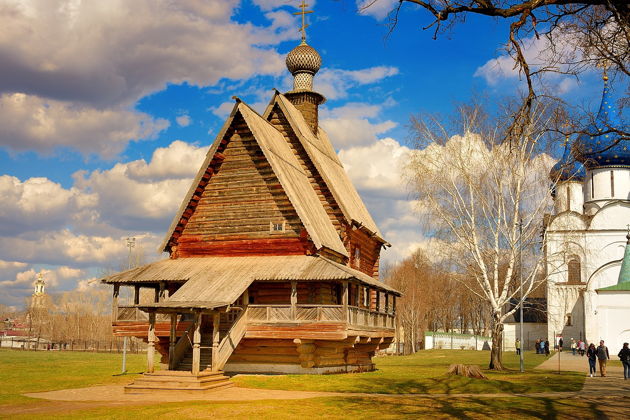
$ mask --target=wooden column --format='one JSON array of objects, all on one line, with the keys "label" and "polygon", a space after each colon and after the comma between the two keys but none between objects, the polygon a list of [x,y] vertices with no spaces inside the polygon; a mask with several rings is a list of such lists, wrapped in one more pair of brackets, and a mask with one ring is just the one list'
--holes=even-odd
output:
[{"label": "wooden column", "polygon": [[139,285],[135,285],[134,288],[134,305],[138,305],[139,304],[140,296],[140,287]]},{"label": "wooden column", "polygon": [[243,306],[246,307],[249,305],[249,291],[247,288],[243,293],[242,298],[243,302]]},{"label": "wooden column", "polygon": [[297,305],[297,281],[291,281],[291,293],[290,297],[291,311],[291,319],[294,320],[296,319]]},{"label": "wooden column", "polygon": [[160,287],[158,286],[157,285],[154,289],[154,302],[156,302],[156,303],[160,301]]},{"label": "wooden column", "polygon": [[390,313],[389,302],[389,293],[385,292],[385,311],[388,315]]},{"label": "wooden column", "polygon": [[149,312],[149,326],[148,335],[147,358],[147,373],[154,373],[154,356],[156,336],[155,333],[155,325],[156,315],[154,309]]},{"label": "wooden column", "polygon": [[194,331],[193,336],[192,369],[192,375],[198,375],[200,370],[200,354],[201,332],[201,326],[202,316],[201,312],[198,311],[194,313]]},{"label": "wooden column", "polygon": [[118,301],[120,288],[120,284],[114,284],[113,294],[112,305],[112,321],[117,321],[118,317]]},{"label": "wooden column", "polygon": [[166,287],[166,286],[165,282],[160,282],[159,285],[159,296],[158,301],[161,302],[168,298],[168,290]]},{"label": "wooden column", "polygon": [[396,295],[393,295],[393,301],[392,313],[395,317],[396,313]]},{"label": "wooden column", "polygon": [[379,290],[377,290],[379,289],[375,290],[376,297],[375,310],[376,312],[380,312],[380,294],[381,294]]},{"label": "wooden column", "polygon": [[342,284],[342,296],[343,316],[345,321],[347,322],[349,317],[348,316],[348,303],[349,295],[348,297],[349,292],[348,287],[348,281],[344,281]]},{"label": "wooden column", "polygon": [[212,348],[212,371],[218,371],[218,353],[220,334],[220,313],[215,311],[213,314],[213,325]]},{"label": "wooden column", "polygon": [[178,313],[173,313],[170,317],[170,324],[169,347],[169,370],[175,370],[174,362],[176,339],[177,314]]}]

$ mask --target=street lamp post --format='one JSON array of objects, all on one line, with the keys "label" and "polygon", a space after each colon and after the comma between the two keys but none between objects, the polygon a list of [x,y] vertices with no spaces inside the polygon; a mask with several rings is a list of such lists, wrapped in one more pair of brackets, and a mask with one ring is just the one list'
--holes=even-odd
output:
[{"label": "street lamp post", "polygon": [[523,331],[523,306],[524,302],[523,295],[523,277],[522,254],[522,250],[523,246],[522,242],[523,226],[522,218],[518,222],[519,230],[519,267],[520,289],[520,303],[519,307],[520,327],[520,349],[519,353],[520,359],[520,372],[524,372],[524,344],[523,340],[524,336]]},{"label": "street lamp post", "polygon": [[[135,237],[127,237],[126,239],[127,247],[129,248],[128,259],[128,269],[131,269],[132,263],[132,250],[135,246],[135,241],[136,241]],[[122,370],[122,374],[126,373],[127,369],[126,368],[126,355],[127,351],[128,337],[124,335],[123,344],[123,349]]]}]

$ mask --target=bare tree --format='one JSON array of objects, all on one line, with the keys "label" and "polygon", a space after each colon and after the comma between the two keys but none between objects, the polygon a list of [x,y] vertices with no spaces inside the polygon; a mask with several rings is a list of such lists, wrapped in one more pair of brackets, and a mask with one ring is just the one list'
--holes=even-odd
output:
[{"label": "bare tree", "polygon": [[[541,92],[543,75],[550,73],[561,73],[577,76],[585,70],[596,66],[610,69],[611,73],[626,77],[630,75],[630,9],[626,0],[400,0],[390,13],[390,30],[394,30],[404,5],[414,5],[428,12],[430,17],[423,29],[432,29],[434,40],[441,34],[465,22],[467,17],[476,15],[510,22],[506,40],[507,53],[514,59],[514,66],[526,82],[527,90],[519,107],[514,108],[510,128],[518,128],[529,123],[536,98],[541,95],[550,96],[547,92]],[[528,57],[527,44],[533,39],[546,41],[547,46],[538,57]],[[630,133],[621,127],[610,128],[622,136],[621,140],[630,140]],[[361,7],[368,8],[379,0],[366,0]],[[572,127],[572,132],[584,132],[584,126],[577,125]],[[577,120],[590,119],[582,113]]]},{"label": "bare tree", "polygon": [[545,146],[545,135],[550,118],[546,108],[539,103],[534,110],[530,124],[522,126],[518,133],[519,139],[514,138],[515,132],[490,122],[479,106],[460,107],[461,118],[454,129],[462,135],[450,135],[450,129],[435,119],[414,117],[412,121],[412,132],[417,142],[417,150],[412,156],[407,167],[407,177],[424,213],[430,217],[433,233],[449,243],[449,263],[455,272],[467,273],[472,282],[462,284],[479,297],[489,308],[493,343],[489,365],[491,369],[503,369],[501,351],[504,322],[516,309],[506,310],[510,299],[518,296],[519,287],[514,287],[519,259],[519,251],[522,245],[524,287],[522,296],[526,297],[540,279],[536,274],[543,264],[539,244],[543,214],[550,209],[550,184],[548,176],[551,162],[542,151]]}]

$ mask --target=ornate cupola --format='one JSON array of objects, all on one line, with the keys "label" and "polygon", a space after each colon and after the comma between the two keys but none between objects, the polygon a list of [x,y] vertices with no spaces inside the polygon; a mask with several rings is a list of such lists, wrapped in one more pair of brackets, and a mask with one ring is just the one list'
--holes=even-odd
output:
[{"label": "ornate cupola", "polygon": [[317,134],[318,124],[318,106],[325,102],[325,97],[317,92],[313,91],[313,80],[314,76],[320,69],[322,62],[321,57],[317,51],[306,42],[306,30],[305,15],[313,12],[304,10],[307,6],[304,1],[300,5],[302,10],[293,14],[302,15],[302,26],[300,30],[302,34],[302,39],[300,44],[290,51],[286,58],[286,64],[289,71],[294,77],[293,88],[294,89],[284,94],[291,102],[303,115],[314,134]]},{"label": "ornate cupola", "polygon": [[576,158],[583,163],[587,171],[584,186],[584,205],[586,214],[592,215],[609,202],[621,200],[627,201],[630,194],[629,185],[627,181],[630,171],[630,144],[618,133],[625,130],[613,99],[611,98],[608,77],[604,71],[604,86],[602,98],[598,113],[594,121],[584,129],[584,133],[579,136],[574,149]]},{"label": "ornate cupola", "polygon": [[626,167],[630,168],[630,152],[629,145],[627,141],[622,140],[617,130],[623,130],[623,125],[620,120],[618,111],[613,100],[610,96],[610,89],[608,76],[604,73],[604,88],[600,107],[597,115],[593,123],[586,127],[585,132],[579,136],[577,144],[577,157],[587,168],[610,167]]},{"label": "ornate cupola", "polygon": [[562,157],[552,168],[550,172],[550,178],[555,182],[560,183],[568,181],[582,182],[586,176],[586,172],[583,164],[575,159],[572,153],[572,148],[573,144],[567,136],[564,143],[564,149]]},{"label": "ornate cupola", "polygon": [[562,157],[552,168],[550,172],[550,178],[554,184],[554,205],[555,215],[567,211],[583,212],[583,206],[584,202],[582,184],[586,176],[586,170],[581,162],[576,161],[572,153],[572,143],[567,136],[564,145],[564,151]]}]

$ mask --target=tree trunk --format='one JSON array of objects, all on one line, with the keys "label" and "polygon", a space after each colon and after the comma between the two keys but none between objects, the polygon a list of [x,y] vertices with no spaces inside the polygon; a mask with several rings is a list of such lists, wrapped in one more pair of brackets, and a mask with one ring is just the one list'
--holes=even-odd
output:
[{"label": "tree trunk", "polygon": [[500,322],[500,314],[496,313],[492,317],[492,344],[490,361],[489,365],[489,369],[496,370],[503,370],[505,369],[502,363],[502,351],[503,331],[504,327],[502,322]]}]

